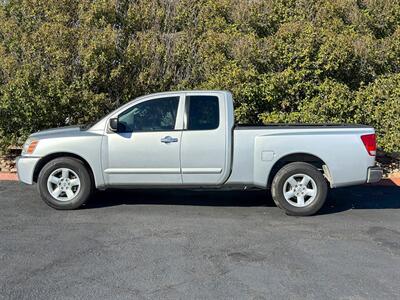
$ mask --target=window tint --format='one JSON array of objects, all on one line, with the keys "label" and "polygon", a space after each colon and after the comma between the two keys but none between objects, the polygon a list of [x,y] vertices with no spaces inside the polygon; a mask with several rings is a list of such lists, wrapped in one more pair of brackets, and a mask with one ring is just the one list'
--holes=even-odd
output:
[{"label": "window tint", "polygon": [[189,102],[188,126],[187,129],[192,130],[209,130],[218,128],[219,124],[219,106],[218,97],[214,96],[190,96],[186,98]]},{"label": "window tint", "polygon": [[179,100],[179,97],[169,97],[167,98],[162,98],[150,100],[135,105],[119,115],[119,126],[118,131],[121,132],[148,131],[161,131],[174,130]]}]

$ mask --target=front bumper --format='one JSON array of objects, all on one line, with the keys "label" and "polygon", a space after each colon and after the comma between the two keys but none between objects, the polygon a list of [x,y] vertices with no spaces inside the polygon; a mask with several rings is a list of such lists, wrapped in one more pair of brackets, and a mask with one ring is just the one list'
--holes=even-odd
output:
[{"label": "front bumper", "polygon": [[368,168],[367,179],[367,183],[373,183],[378,182],[382,179],[383,173],[383,172],[382,168],[378,167],[370,167]]},{"label": "front bumper", "polygon": [[33,182],[33,178],[35,167],[40,158],[39,157],[19,156],[16,161],[17,171],[19,181],[23,182],[27,184],[32,184]]}]

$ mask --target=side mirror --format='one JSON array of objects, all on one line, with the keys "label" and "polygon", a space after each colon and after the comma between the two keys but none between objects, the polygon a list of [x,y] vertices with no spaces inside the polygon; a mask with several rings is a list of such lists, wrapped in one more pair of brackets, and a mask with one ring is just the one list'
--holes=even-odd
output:
[{"label": "side mirror", "polygon": [[118,118],[112,118],[109,120],[109,124],[110,130],[111,130],[115,132],[117,132],[118,128]]}]

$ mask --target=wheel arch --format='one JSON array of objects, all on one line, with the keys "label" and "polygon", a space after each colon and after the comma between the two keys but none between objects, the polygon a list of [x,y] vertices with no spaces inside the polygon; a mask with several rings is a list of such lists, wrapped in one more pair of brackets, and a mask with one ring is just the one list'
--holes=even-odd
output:
[{"label": "wheel arch", "polygon": [[81,161],[85,166],[88,171],[92,181],[95,186],[96,182],[93,169],[92,168],[88,162],[82,157],[76,154],[68,152],[55,152],[57,153],[52,153],[45,156],[40,159],[36,165],[33,174],[33,182],[37,183],[39,174],[40,172],[47,163],[57,158],[64,157],[68,157],[77,159]]},{"label": "wheel arch", "polygon": [[315,155],[308,153],[303,152],[294,153],[288,154],[282,157],[274,163],[269,173],[268,177],[267,188],[270,188],[274,177],[281,168],[290,163],[297,162],[301,162],[310,163],[323,173],[325,178],[327,179],[330,184],[332,184],[332,178],[330,174],[329,169],[326,163],[322,159]]}]

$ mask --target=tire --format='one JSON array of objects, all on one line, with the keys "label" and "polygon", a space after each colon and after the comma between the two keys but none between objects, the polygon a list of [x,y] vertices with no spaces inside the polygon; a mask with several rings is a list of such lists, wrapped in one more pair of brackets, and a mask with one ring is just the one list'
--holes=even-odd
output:
[{"label": "tire", "polygon": [[84,204],[89,198],[93,189],[93,183],[90,175],[86,167],[83,162],[75,158],[69,157],[61,157],[50,161],[41,170],[38,177],[37,187],[40,195],[44,202],[51,207],[60,210],[69,210],[78,208]]},{"label": "tire", "polygon": [[295,162],[286,165],[279,170],[273,179],[271,187],[272,197],[276,205],[285,211],[287,215],[300,216],[309,216],[315,214],[323,205],[327,197],[328,186],[323,174],[315,167],[309,163],[299,162]]}]

